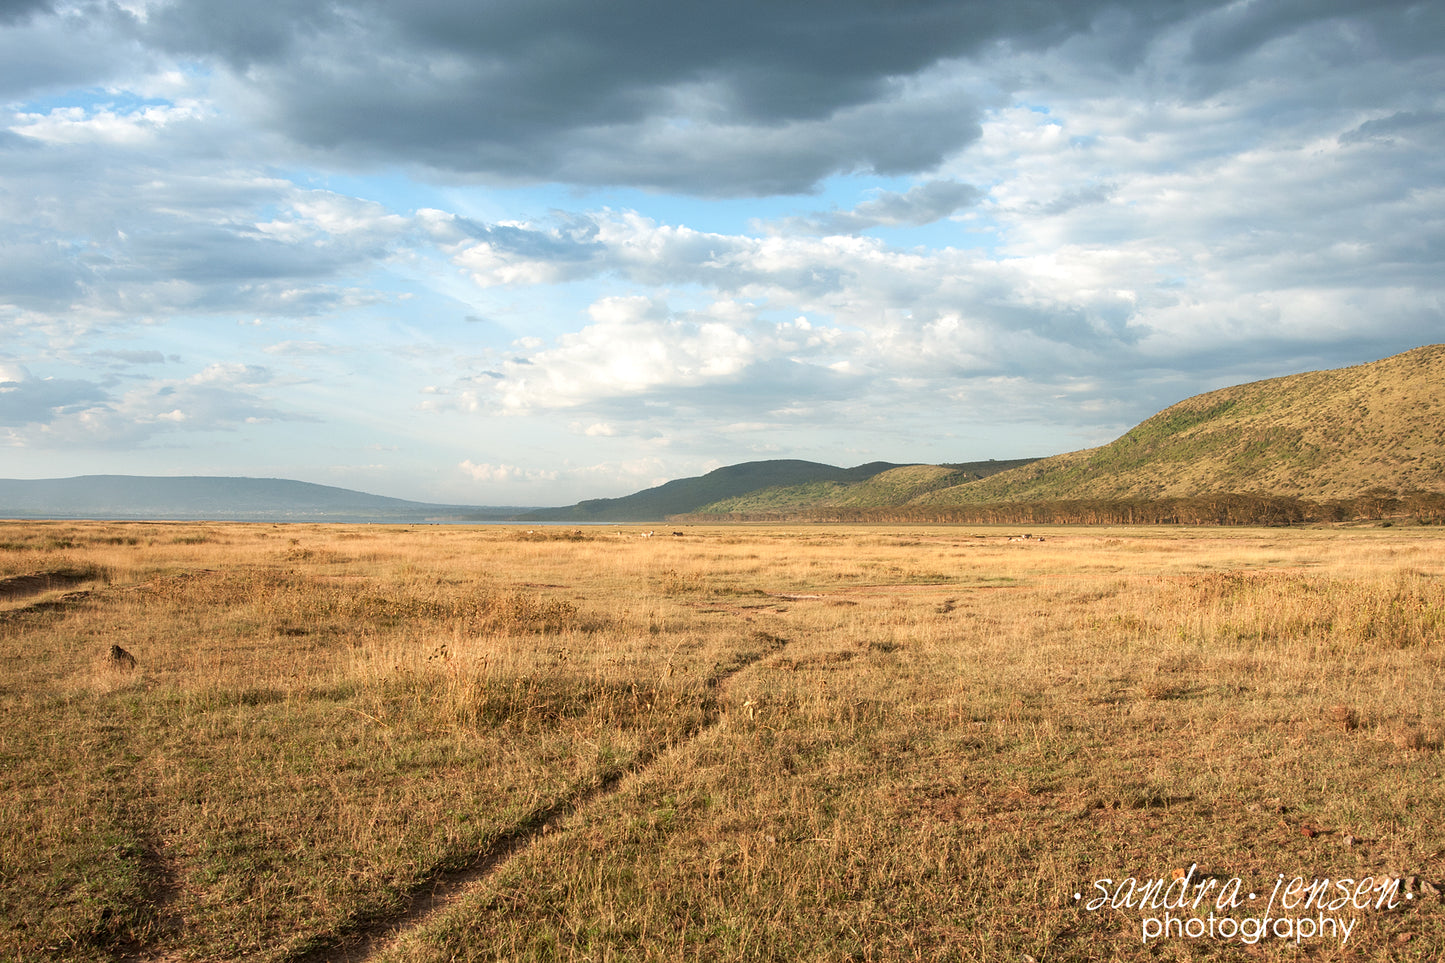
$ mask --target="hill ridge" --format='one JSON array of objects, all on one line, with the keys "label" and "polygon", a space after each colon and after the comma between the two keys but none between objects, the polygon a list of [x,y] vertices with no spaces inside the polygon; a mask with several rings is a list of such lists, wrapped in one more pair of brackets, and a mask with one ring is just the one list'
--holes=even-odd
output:
[{"label": "hill ridge", "polygon": [[892,467],[860,481],[846,482],[827,480],[792,486],[769,488],[718,501],[698,508],[696,513],[726,515],[838,507],[881,507],[904,504],[924,493],[957,484],[971,482],[1008,469],[1030,463],[1038,459],[991,460],[985,461],[942,465],[916,464]]},{"label": "hill ridge", "polygon": [[1166,498],[1231,492],[1278,496],[1335,499],[1382,491],[1403,494],[1414,491],[1445,492],[1445,416],[1440,387],[1445,384],[1445,344],[1423,346],[1373,362],[1260,380],[1193,395],[1153,415],[1106,445],[1055,456],[978,482],[923,494],[914,503],[935,505],[1056,498]]},{"label": "hill ridge", "polygon": [[572,506],[534,511],[523,516],[524,520],[594,522],[663,520],[671,516],[691,513],[712,502],[766,489],[826,481],[841,482],[862,481],[900,465],[876,461],[848,469],[799,459],[774,459],[748,462],[717,468],[703,475],[677,479],[623,497],[585,500]]}]

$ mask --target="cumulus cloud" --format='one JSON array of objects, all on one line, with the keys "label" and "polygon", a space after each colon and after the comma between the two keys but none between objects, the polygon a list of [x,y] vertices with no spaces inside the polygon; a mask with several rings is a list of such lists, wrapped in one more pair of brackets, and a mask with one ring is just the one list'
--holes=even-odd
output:
[{"label": "cumulus cloud", "polygon": [[517,466],[505,464],[475,463],[468,459],[459,464],[461,471],[475,481],[491,484],[502,484],[518,482],[533,482],[555,480],[559,474],[555,471],[549,470],[525,469]]},{"label": "cumulus cloud", "polygon": [[[1086,399],[1077,388],[1035,394],[1094,417],[1144,414],[1231,372],[1268,373],[1287,355],[1296,369],[1380,337],[1379,318],[1387,318],[1398,349],[1440,337],[1438,271],[1445,197],[1418,189],[1419,172],[1436,171],[1426,181],[1445,179],[1445,168],[1425,121],[1391,121],[1411,138],[1340,138],[1328,126],[1303,143],[1250,129],[1249,119],[1176,105],[1144,134],[1116,124],[1105,103],[1048,116],[1027,111],[1001,112],[991,124],[1011,145],[1030,143],[1029,125],[1041,130],[1034,153],[1009,160],[1018,173],[1007,191],[998,191],[988,213],[1008,229],[1003,250],[901,250],[864,238],[755,237],[697,233],[623,212],[593,213],[583,256],[566,255],[565,264],[644,285],[669,280],[703,286],[752,306],[741,315],[670,312],[653,300],[599,303],[588,327],[533,349],[495,374],[493,402],[515,411],[591,405],[642,395],[668,397],[683,405],[727,386],[735,398],[769,398],[807,373],[850,374],[854,396],[911,408],[927,397],[955,400],[996,397],[988,379],[1019,377],[1084,385],[1097,370],[1144,373],[1189,357],[1189,381],[1140,391],[1099,384]],[[1101,166],[1112,165],[1142,138],[1145,148],[1176,158],[1166,170],[1147,165],[1105,185],[1088,181]],[[1251,150],[1232,154],[1199,149],[1211,128],[1251,142]],[[807,312],[810,335],[763,320],[769,307]],[[654,419],[657,414],[634,406],[615,410],[619,418]],[[995,417],[1025,408],[989,403]],[[726,336],[700,338],[707,322]],[[1035,178],[1053,189],[1025,192]]]},{"label": "cumulus cloud", "polygon": [[666,305],[646,298],[606,298],[591,307],[592,324],[527,357],[524,364],[507,361],[492,389],[503,410],[518,412],[541,408],[569,408],[603,396],[627,396],[647,393],[665,387],[690,386],[735,377],[759,356],[758,328],[728,323],[709,316],[671,317]]},{"label": "cumulus cloud", "polygon": [[[567,357],[616,360],[589,362],[613,370],[616,384],[641,388],[664,377],[663,370],[703,380],[745,365],[760,352],[811,351],[836,361],[828,352],[847,341],[866,353],[952,323],[960,331],[992,329],[1035,332],[1076,348],[1103,337],[1109,345],[1125,335],[1133,303],[1103,260],[1093,265],[1023,258],[1002,261],[968,250],[898,250],[876,239],[836,236],[819,238],[707,234],[672,225],[661,225],[631,212],[600,212],[592,216],[586,243],[588,272],[619,277],[637,284],[695,284],[728,296],[707,309],[684,317],[665,318],[666,306],[644,297],[608,299],[591,307],[592,324],[551,347],[525,355],[528,365],[548,367]],[[760,325],[758,308],[751,300],[827,317],[831,324]],[[559,387],[588,380],[560,371],[554,378]],[[927,365],[939,355],[923,351],[911,363]],[[583,260],[568,254],[564,263],[575,266]],[[543,374],[533,370],[516,376],[536,379]],[[455,256],[465,265],[465,250]],[[776,332],[793,327],[785,338]]]}]

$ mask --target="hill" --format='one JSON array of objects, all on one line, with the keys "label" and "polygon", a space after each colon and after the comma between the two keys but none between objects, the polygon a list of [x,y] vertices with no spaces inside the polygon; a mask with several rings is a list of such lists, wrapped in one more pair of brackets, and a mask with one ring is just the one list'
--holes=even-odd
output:
[{"label": "hill", "polygon": [[1445,345],[1432,345],[1355,367],[1305,373],[1234,386],[1191,397],[1153,416],[1108,445],[1045,459],[983,480],[932,491],[914,499],[912,504],[932,506],[1067,499],[1164,499],[1219,493],[1243,493],[1313,499],[1349,499],[1372,493],[1445,492]]},{"label": "hill", "polygon": [[784,512],[818,508],[851,507],[865,508],[902,505],[928,492],[970,482],[1031,463],[1037,459],[1002,460],[946,465],[917,464],[892,468],[855,483],[825,480],[794,486],[769,488],[715,502],[697,509],[698,514],[752,514],[762,512]]},{"label": "hill", "polygon": [[574,506],[533,511],[522,516],[523,520],[597,522],[620,521],[661,521],[669,516],[695,512],[703,506],[766,489],[825,483],[844,485],[864,481],[899,466],[883,462],[875,462],[847,469],[803,460],[765,460],[723,467],[701,476],[679,479],[623,497],[582,501]]},{"label": "hill", "polygon": [[369,522],[480,521],[505,519],[530,509],[428,504],[292,480],[237,477],[92,475],[58,479],[0,480],[0,517],[177,520],[235,520]]}]

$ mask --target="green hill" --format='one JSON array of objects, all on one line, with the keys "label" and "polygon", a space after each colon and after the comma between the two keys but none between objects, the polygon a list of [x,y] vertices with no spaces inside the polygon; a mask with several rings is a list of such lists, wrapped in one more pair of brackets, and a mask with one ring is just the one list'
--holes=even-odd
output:
[{"label": "green hill", "polygon": [[794,486],[770,488],[715,502],[697,509],[698,514],[752,514],[762,512],[785,512],[819,508],[850,507],[878,507],[903,505],[928,492],[969,482],[1030,463],[1036,459],[1019,459],[1006,461],[989,461],[952,465],[932,465],[920,464],[897,467],[853,483],[829,480]]},{"label": "green hill", "polygon": [[1232,492],[1315,499],[1348,499],[1371,493],[1445,492],[1445,345],[1432,345],[1355,367],[1304,373],[1226,388],[1185,399],[1147,420],[1108,445],[1044,459],[986,479],[932,491],[915,498],[912,504],[932,506],[1067,499],[1159,499]]},{"label": "green hill", "polygon": [[876,462],[848,469],[800,460],[765,460],[719,468],[702,476],[673,480],[662,485],[623,497],[587,500],[570,507],[538,510],[520,517],[524,520],[596,522],[623,521],[661,521],[669,516],[690,513],[707,504],[770,488],[821,483],[845,484],[864,480],[898,466],[888,463]]}]

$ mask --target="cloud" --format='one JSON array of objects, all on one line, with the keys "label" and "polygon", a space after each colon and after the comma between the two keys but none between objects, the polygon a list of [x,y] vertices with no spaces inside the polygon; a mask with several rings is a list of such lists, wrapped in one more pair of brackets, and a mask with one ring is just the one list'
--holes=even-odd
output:
[{"label": "cloud", "polygon": [[[513,504],[556,504],[570,499],[558,498],[555,494],[558,490],[587,492],[589,497],[614,497],[662,484],[670,479],[667,463],[655,456],[642,456],[567,467],[562,469],[536,469],[508,464],[476,463],[469,459],[457,465],[462,475],[471,482],[488,485],[489,498],[498,497],[512,500]],[[699,474],[720,466],[715,461],[690,473]],[[457,497],[476,497],[472,489],[464,489]]]},{"label": "cloud", "polygon": [[11,445],[36,448],[125,448],[141,444],[157,435],[180,431],[191,432],[231,430],[242,424],[297,419],[299,415],[279,409],[264,396],[272,377],[267,369],[238,363],[216,363],[184,379],[155,379],[119,394],[87,381],[34,378],[16,365],[0,372],[7,380],[0,381],[0,423]]},{"label": "cloud", "polygon": [[1353,129],[1339,135],[1338,142],[1342,145],[1359,144],[1371,141],[1393,144],[1396,137],[1420,134],[1438,136],[1445,125],[1445,113],[1434,110],[1418,111],[1400,111],[1387,116],[1366,121]]},{"label": "cloud", "polygon": [[31,17],[42,12],[49,12],[53,8],[48,0],[5,0],[0,6],[0,25],[9,25],[24,22]]},{"label": "cloud", "polygon": [[108,349],[92,352],[91,356],[100,359],[112,360],[130,365],[149,364],[162,364],[166,362],[166,356],[158,350],[114,350]]},{"label": "cloud", "polygon": [[113,134],[113,118],[133,116],[106,109],[66,109],[65,126],[112,129],[106,136],[51,136],[52,112],[40,120],[25,114],[11,115],[9,135],[30,148],[0,152],[0,173],[9,188],[0,195],[0,324],[7,311],[44,312],[76,330],[184,313],[293,317],[312,316],[380,298],[341,282],[390,259],[416,224],[373,203],[320,190],[307,190],[255,170],[218,164],[206,137],[217,134],[209,120],[192,112],[167,125],[162,145]]},{"label": "cloud", "polygon": [[511,465],[503,464],[475,463],[468,459],[458,465],[464,474],[476,481],[491,484],[501,484],[521,482],[534,482],[555,480],[558,476],[558,471],[526,469]]},{"label": "cloud", "polygon": [[46,113],[19,113],[12,118],[11,133],[48,146],[91,144],[113,147],[131,147],[154,144],[162,137],[167,127],[198,119],[204,113],[195,103],[142,105],[127,110],[117,110],[110,107],[88,108],[77,106],[54,108]]},{"label": "cloud", "polygon": [[24,0],[9,0],[0,7],[0,103],[49,93],[75,86],[99,87],[119,77],[145,73],[156,59],[145,43],[130,35],[128,17],[115,6],[97,3],[57,4]]},{"label": "cloud", "polygon": [[34,378],[23,366],[12,364],[0,364],[0,427],[15,428],[31,424],[43,423],[109,400],[110,394],[104,387],[89,381],[74,379]]},{"label": "cloud", "polygon": [[[1255,128],[1250,118],[1179,105],[1160,106],[1162,120],[1137,131],[1117,124],[1110,102],[1070,104],[1051,116],[1022,110],[997,113],[985,135],[1032,147],[1028,156],[1005,157],[1009,188],[993,191],[987,213],[1007,227],[1007,244],[996,250],[899,250],[875,238],[729,235],[694,231],[619,210],[570,215],[565,226],[519,225],[516,250],[491,249],[522,274],[550,276],[554,255],[569,278],[608,277],[639,286],[696,286],[718,298],[710,305],[675,309],[659,296],[602,299],[591,306],[590,323],[551,342],[534,342],[472,387],[475,408],[517,413],[585,407],[621,421],[651,422],[659,416],[634,403],[643,397],[732,411],[737,405],[835,396],[844,376],[853,397],[914,407],[977,379],[1031,374],[1042,380],[1150,370],[1183,350],[1197,363],[1190,376],[1202,380],[1255,352],[1312,357],[1322,340],[1347,345],[1376,336],[1378,317],[1392,317],[1400,341],[1429,340],[1438,318],[1437,262],[1445,197],[1419,191],[1414,172],[1445,168],[1429,124],[1409,122],[1410,143],[1368,138],[1342,145],[1329,129],[1305,143]],[[1226,154],[1198,146],[1220,132],[1252,144],[1252,150]],[[1410,152],[1401,177],[1375,172],[1383,150]],[[1120,161],[1142,139],[1144,163],[1127,169]],[[778,311],[805,313],[802,325],[773,320]],[[1089,181],[1102,166],[1114,170],[1115,182]],[[1161,169],[1149,160],[1156,150],[1176,160]],[[1095,397],[1092,411],[1115,410],[1115,402]],[[878,207],[890,210],[908,194],[895,194]],[[472,277],[485,287],[501,280],[478,272]],[[460,243],[452,255],[465,266],[467,245]],[[1235,354],[1210,350],[1227,343]]]},{"label": "cloud", "polygon": [[805,192],[831,174],[856,171],[902,174],[929,170],[977,137],[981,103],[964,92],[919,81],[932,72],[1004,45],[1015,50],[1044,49],[1092,31],[1101,16],[1144,36],[1209,5],[1191,0],[1124,4],[1107,0],[1046,0],[1028,5],[922,0],[901,11],[865,0],[840,0],[825,11],[799,0],[692,6],[645,0],[599,6],[585,0],[511,0],[483,5],[444,0],[400,4],[295,0],[243,8],[218,0],[178,0],[129,8],[98,4],[54,9],[37,4],[11,11],[10,53],[24,64],[0,75],[12,98],[60,84],[104,86],[123,70],[161,75],[179,64],[197,65],[211,77],[212,94],[226,109],[308,151],[383,164],[421,163],[439,170],[501,178],[629,185],[715,196]]},{"label": "cloud", "polygon": [[417,219],[433,240],[480,285],[533,285],[564,282],[589,276],[597,271],[596,255],[602,250],[596,240],[598,226],[588,218],[557,216],[552,224],[543,228],[521,223],[482,224],[444,212],[429,209],[418,212]]},{"label": "cloud", "polygon": [[858,233],[879,226],[917,226],[931,223],[949,216],[959,209],[977,203],[983,196],[983,192],[970,185],[947,179],[927,181],[914,186],[906,192],[879,191],[869,200],[848,211],[835,211],[784,219],[777,227],[787,233],[834,234]]},{"label": "cloud", "polygon": [[737,375],[755,359],[759,350],[754,336],[740,326],[707,316],[671,317],[665,304],[645,298],[608,298],[594,304],[590,311],[594,323],[525,358],[526,363],[506,362],[502,367],[502,377],[491,387],[502,409],[513,412],[572,407],[601,396],[633,396],[668,387],[696,385]]},{"label": "cloud", "polygon": [[314,341],[289,340],[269,345],[262,349],[266,354],[273,355],[298,357],[302,356],[335,355],[347,353],[349,349],[339,345],[325,344]]},{"label": "cloud", "polygon": [[1191,36],[1190,53],[1195,61],[1208,64],[1236,61],[1283,37],[1295,36],[1319,24],[1349,22],[1371,28],[1371,40],[1422,50],[1418,37],[1412,44],[1393,30],[1401,20],[1414,21],[1417,27],[1440,26],[1443,19],[1435,5],[1414,0],[1373,0],[1367,3],[1356,0],[1253,0],[1253,2],[1226,4],[1204,16]]},{"label": "cloud", "polygon": [[[898,250],[876,239],[856,237],[760,237],[697,232],[678,226],[658,224],[635,213],[604,211],[589,215],[585,258],[564,253],[563,262],[576,277],[609,275],[638,285],[696,285],[722,296],[712,307],[662,323],[657,312],[667,313],[664,304],[644,298],[611,299],[592,306],[593,323],[552,349],[524,355],[531,365],[544,367],[567,355],[602,358],[622,353],[640,362],[616,360],[617,383],[644,384],[664,369],[700,374],[741,359],[722,342],[680,347],[697,332],[727,330],[751,351],[773,338],[756,325],[759,310],[745,306],[751,300],[829,318],[834,323],[788,333],[786,346],[826,352],[851,330],[872,336],[853,340],[873,351],[907,332],[921,334],[941,319],[967,317],[964,327],[1035,331],[1076,347],[1098,336],[1120,338],[1132,302],[1113,289],[1116,279],[1101,275],[1102,265],[1071,265],[1067,276],[1059,263],[1019,258],[1002,261],[970,250]],[[687,332],[674,355],[656,347],[665,332]],[[526,263],[530,272],[546,275],[550,268],[545,260],[533,264],[519,251],[515,263]],[[711,367],[684,360],[695,353],[713,358]],[[560,373],[554,378],[561,387],[581,380]],[[467,248],[453,255],[459,264],[467,265]],[[536,371],[516,374],[531,379],[544,376]],[[492,283],[492,277],[473,275],[480,284]],[[632,340],[647,327],[643,344]]]},{"label": "cloud", "polygon": [[[1185,70],[1210,87],[1226,82],[1224,72],[1268,45],[1312,30],[1354,28],[1365,41],[1397,50],[1416,48],[1441,19],[1430,4],[1307,3],[1302,0],[1225,4],[1203,0],[1046,2],[1026,4],[921,0],[903,12],[863,0],[839,0],[823,12],[805,2],[750,2],[705,6],[639,0],[602,6],[580,0],[515,0],[478,6],[449,0],[405,4],[289,2],[239,11],[220,0],[184,0],[148,9],[144,18],[103,17],[115,34],[157,56],[200,61],[217,71],[216,93],[256,124],[308,150],[379,163],[420,163],[442,171],[515,180],[637,186],[715,197],[807,192],[832,174],[866,171],[889,175],[929,172],[976,139],[987,99],[998,96],[1002,74],[986,79],[965,65],[1004,52],[1011,56],[1068,48],[1082,67],[1115,75],[1132,72],[1153,44],[1184,26]],[[36,18],[60,29],[60,16]]]}]

